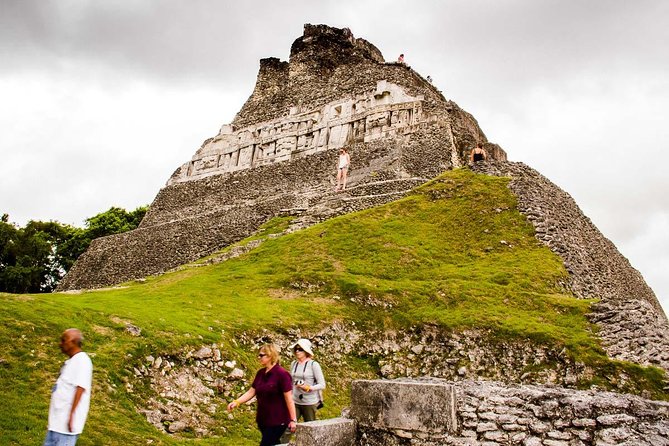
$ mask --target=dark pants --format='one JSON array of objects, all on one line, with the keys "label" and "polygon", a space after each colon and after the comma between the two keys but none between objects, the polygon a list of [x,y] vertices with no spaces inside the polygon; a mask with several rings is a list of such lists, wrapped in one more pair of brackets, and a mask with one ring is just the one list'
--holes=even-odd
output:
[{"label": "dark pants", "polygon": [[276,445],[281,443],[280,439],[287,427],[287,425],[280,425],[278,426],[259,426],[259,430],[261,431],[262,437],[261,441],[260,446],[271,446]]},{"label": "dark pants", "polygon": [[317,404],[309,405],[295,404],[296,410],[297,419],[299,420],[301,415],[305,422],[313,421],[317,419],[316,418]]}]

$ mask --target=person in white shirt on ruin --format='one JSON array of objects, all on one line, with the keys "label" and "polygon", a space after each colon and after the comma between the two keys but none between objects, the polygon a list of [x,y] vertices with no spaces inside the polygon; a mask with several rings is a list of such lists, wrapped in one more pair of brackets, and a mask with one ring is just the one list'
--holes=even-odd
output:
[{"label": "person in white shirt on ruin", "polygon": [[337,184],[335,188],[336,191],[345,190],[347,181],[348,171],[350,164],[350,156],[345,148],[341,148],[339,152],[338,163],[337,180]]}]

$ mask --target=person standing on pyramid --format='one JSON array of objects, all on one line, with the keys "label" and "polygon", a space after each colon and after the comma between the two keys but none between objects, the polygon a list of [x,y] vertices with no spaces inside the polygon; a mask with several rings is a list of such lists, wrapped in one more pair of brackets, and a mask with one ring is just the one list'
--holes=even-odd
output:
[{"label": "person standing on pyramid", "polygon": [[470,154],[470,160],[473,164],[475,162],[487,160],[487,154],[485,150],[481,148],[481,144],[477,143],[474,149],[473,148]]},{"label": "person standing on pyramid", "polygon": [[345,148],[341,148],[339,151],[338,163],[337,180],[337,184],[334,191],[345,190],[346,187],[348,170],[350,163],[350,156]]}]

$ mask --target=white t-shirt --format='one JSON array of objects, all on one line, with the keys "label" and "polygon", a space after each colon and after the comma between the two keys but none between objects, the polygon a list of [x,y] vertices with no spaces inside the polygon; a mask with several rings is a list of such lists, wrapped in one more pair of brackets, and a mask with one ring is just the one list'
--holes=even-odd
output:
[{"label": "white t-shirt", "polygon": [[[84,352],[79,352],[69,359],[65,361],[58,379],[52,390],[48,421],[48,430],[64,434],[78,435],[82,433],[89,409],[92,385],[92,363],[88,355]],[[75,393],[77,387],[82,387],[84,391],[75,410],[73,422],[73,431],[69,432],[68,425],[69,417]]]},{"label": "white t-shirt", "polygon": [[349,167],[348,166],[350,161],[349,160],[349,155],[346,153],[339,155],[339,161],[338,168],[340,169]]}]

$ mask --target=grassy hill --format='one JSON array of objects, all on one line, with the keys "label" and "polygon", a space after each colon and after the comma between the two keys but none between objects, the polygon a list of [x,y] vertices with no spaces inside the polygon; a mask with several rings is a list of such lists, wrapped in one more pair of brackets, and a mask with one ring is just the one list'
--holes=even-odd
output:
[{"label": "grassy hill", "polygon": [[[561,286],[567,274],[559,258],[535,239],[532,225],[517,211],[514,197],[507,187],[507,179],[474,174],[466,169],[446,173],[418,189],[408,197],[386,205],[337,218],[291,234],[268,239],[269,234],[282,232],[290,222],[286,217],[270,221],[254,238],[266,239],[257,249],[219,264],[198,264],[119,288],[74,294],[24,295],[0,295],[0,333],[5,341],[0,347],[0,385],[3,404],[0,408],[0,444],[39,445],[45,432],[50,390],[64,358],[56,345],[63,328],[79,327],[86,335],[85,350],[94,355],[94,396],[87,426],[79,444],[171,445],[176,444],[258,444],[252,406],[228,418],[224,394],[216,396],[217,408],[211,430],[215,437],[197,438],[189,431],[175,437],[158,432],[136,409],[153,394],[150,384],[136,381],[132,371],[149,355],[168,355],[216,342],[227,359],[235,359],[251,379],[257,365],[249,338],[287,336],[295,330],[311,334],[334,323],[354,325],[358,331],[400,331],[427,324],[452,332],[484,328],[491,338],[507,341],[521,340],[562,349],[567,359],[596,371],[592,377],[578,380],[574,386],[613,388],[664,398],[661,371],[606,359],[593,332],[597,330],[585,318],[590,302],[576,299]],[[336,416],[348,403],[348,382],[359,377],[376,377],[379,373],[378,358],[351,353],[340,359],[319,356],[329,381],[326,407],[320,417]],[[141,336],[135,337],[125,331],[126,322],[142,328]],[[246,384],[238,381],[232,391],[236,396]],[[135,382],[130,393],[126,382]]]}]

